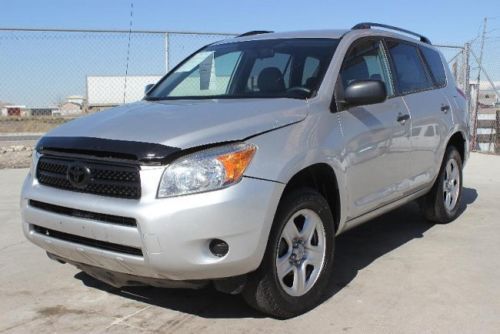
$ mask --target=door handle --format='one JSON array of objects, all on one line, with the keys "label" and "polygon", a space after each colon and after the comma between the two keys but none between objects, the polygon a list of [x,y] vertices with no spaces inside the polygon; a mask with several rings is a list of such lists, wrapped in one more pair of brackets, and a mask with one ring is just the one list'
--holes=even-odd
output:
[{"label": "door handle", "polygon": [[450,106],[448,105],[442,105],[441,107],[441,111],[445,113],[446,113],[450,110]]},{"label": "door handle", "polygon": [[410,115],[408,114],[404,114],[400,113],[397,118],[397,121],[403,125],[407,122],[406,121],[410,119]]}]

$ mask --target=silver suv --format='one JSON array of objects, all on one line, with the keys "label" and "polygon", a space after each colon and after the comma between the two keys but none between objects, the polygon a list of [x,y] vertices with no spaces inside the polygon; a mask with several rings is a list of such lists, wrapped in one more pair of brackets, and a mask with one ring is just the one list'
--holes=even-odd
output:
[{"label": "silver suv", "polygon": [[26,238],[46,250],[51,259],[74,265],[94,277],[117,287],[140,284],[164,287],[203,287],[212,282],[218,290],[234,294],[241,292],[250,305],[274,317],[287,318],[301,314],[320,303],[333,270],[335,235],[417,198],[427,219],[442,224],[457,218],[462,189],[462,167],[468,156],[468,122],[465,95],[458,89],[442,55],[431,44],[427,38],[399,28],[365,22],[350,29],[280,33],[258,31],[208,45],[187,58],[147,91],[144,100],[77,119],[50,132],[39,141],[22,192],[22,224]]}]

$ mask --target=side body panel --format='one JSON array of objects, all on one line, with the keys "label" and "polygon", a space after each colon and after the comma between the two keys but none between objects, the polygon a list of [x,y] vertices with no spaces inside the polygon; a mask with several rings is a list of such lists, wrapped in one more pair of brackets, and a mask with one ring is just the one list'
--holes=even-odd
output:
[{"label": "side body panel", "polygon": [[420,188],[425,186],[432,182],[439,171],[448,134],[453,125],[451,109],[445,113],[440,109],[448,105],[448,101],[442,91],[438,90],[430,90],[418,93],[410,94],[403,97],[408,106],[411,111],[412,117],[411,141],[412,145],[411,163],[413,176],[412,183],[412,188]]},{"label": "side body panel", "polygon": [[313,164],[324,163],[331,166],[336,175],[340,199],[340,224],[338,234],[343,230],[347,221],[397,199],[408,188],[409,154],[409,141],[410,121],[403,125],[397,122],[398,112],[409,112],[402,98],[392,98],[368,111],[367,108],[358,108],[334,113],[330,112],[330,105],[342,61],[350,45],[357,39],[374,35],[369,31],[359,31],[354,34],[347,34],[340,43],[316,97],[308,101],[309,110],[306,119],[296,124],[249,139],[248,141],[258,146],[257,154],[244,175],[287,183],[296,173]]},{"label": "side body panel", "polygon": [[341,206],[340,211],[340,224],[346,220],[345,216],[349,210],[348,187],[346,176],[346,153],[343,147],[344,142],[339,115],[327,112],[328,105],[317,101],[310,104],[310,110],[306,119],[302,122],[248,139],[247,142],[257,145],[258,149],[249,167],[245,172],[246,176],[271,180],[286,184],[296,174],[303,169],[316,164],[328,164],[336,174],[340,197]]},{"label": "side body panel", "polygon": [[[452,74],[449,67],[445,65],[445,70],[448,80],[448,84],[442,91],[450,101],[452,110],[453,126],[450,130],[448,135],[448,139],[455,133],[460,132],[465,140],[464,149],[464,159],[465,157],[464,166],[467,161],[470,153],[471,119],[468,102],[465,97],[460,94],[458,90]],[[443,64],[446,64],[446,60],[441,53]]]},{"label": "side body panel", "polygon": [[347,219],[351,219],[400,198],[409,188],[410,152],[410,143],[409,139],[410,121],[400,124],[397,120],[399,114],[409,113],[403,100],[399,97],[387,99],[384,103],[367,106],[354,107],[339,113],[342,124],[344,138],[346,173],[349,190],[351,207]]},{"label": "side body panel", "polygon": [[[456,96],[454,83],[443,89],[389,99],[386,103],[369,107],[374,109],[369,113],[365,107],[334,113],[330,112],[329,107],[342,61],[350,45],[358,39],[375,35],[383,37],[406,39],[400,35],[379,31],[361,30],[347,33],[339,45],[317,95],[308,102],[309,111],[306,119],[299,123],[249,139],[260,148],[245,175],[286,183],[299,171],[313,164],[325,163],[331,166],[336,175],[340,199],[340,225],[337,233],[377,216],[424,194],[430,189],[437,174],[446,144],[454,132],[468,133],[465,118],[465,104]],[[398,111],[411,113],[411,119],[403,126],[397,122]],[[441,111],[441,104],[448,103],[447,99],[457,100],[452,105],[451,111],[446,114]],[[389,121],[392,117],[392,131],[381,125],[382,121]],[[384,196],[384,184],[393,184],[387,191],[390,195]],[[416,120],[410,105],[415,106],[418,116]],[[453,79],[449,70],[445,65],[450,83]],[[416,138],[418,127],[422,130],[421,137]],[[372,192],[372,197],[362,194]],[[427,138],[424,131],[429,131]],[[415,148],[416,154],[410,153]],[[433,128],[428,130],[423,127]]]}]

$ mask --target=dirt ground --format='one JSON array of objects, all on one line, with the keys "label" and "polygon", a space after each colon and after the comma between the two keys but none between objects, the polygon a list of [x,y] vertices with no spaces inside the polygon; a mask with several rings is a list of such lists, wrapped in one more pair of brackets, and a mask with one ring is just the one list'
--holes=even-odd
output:
[{"label": "dirt ground", "polygon": [[[0,169],[11,168],[24,168],[29,167],[31,159],[31,152],[37,140],[26,140],[22,137],[33,137],[33,135],[39,136],[48,131],[64,123],[74,119],[74,117],[0,117]],[[17,136],[19,140],[12,139]],[[4,139],[8,136],[8,140]]]},{"label": "dirt ground", "polygon": [[26,168],[30,166],[32,151],[36,141],[19,141],[15,142],[5,141],[0,141],[0,169],[13,168]]},{"label": "dirt ground", "polygon": [[32,132],[36,133],[43,132],[47,132],[55,127],[73,119],[74,118],[58,117],[32,117],[26,118],[0,117],[0,134],[15,133],[25,133]]}]

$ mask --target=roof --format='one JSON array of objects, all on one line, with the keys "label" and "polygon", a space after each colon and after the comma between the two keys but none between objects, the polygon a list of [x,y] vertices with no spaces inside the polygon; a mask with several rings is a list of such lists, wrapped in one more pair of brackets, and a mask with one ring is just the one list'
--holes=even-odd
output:
[{"label": "roof", "polygon": [[328,38],[337,39],[342,37],[346,33],[351,30],[307,30],[301,31],[279,32],[275,32],[258,34],[241,37],[237,37],[228,39],[215,43],[216,44],[223,44],[233,42],[256,40],[278,39],[295,38]]},{"label": "roof", "polygon": [[361,28],[357,29],[336,29],[314,30],[295,31],[285,32],[274,32],[255,34],[242,37],[229,38],[213,44],[222,44],[245,41],[256,40],[278,39],[297,38],[328,38],[337,39],[342,38],[345,34],[363,36],[374,35],[379,36],[392,37],[417,43],[432,47],[434,47],[430,44],[424,43],[417,38],[409,36],[405,34],[390,30],[376,29],[377,28],[364,29]]}]

